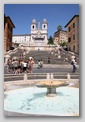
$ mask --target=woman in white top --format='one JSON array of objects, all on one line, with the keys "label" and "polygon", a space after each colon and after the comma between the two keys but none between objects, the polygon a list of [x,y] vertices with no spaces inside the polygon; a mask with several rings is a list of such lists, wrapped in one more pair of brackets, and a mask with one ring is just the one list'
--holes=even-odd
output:
[{"label": "woman in white top", "polygon": [[23,63],[23,72],[26,72],[27,66],[27,62],[25,60]]}]

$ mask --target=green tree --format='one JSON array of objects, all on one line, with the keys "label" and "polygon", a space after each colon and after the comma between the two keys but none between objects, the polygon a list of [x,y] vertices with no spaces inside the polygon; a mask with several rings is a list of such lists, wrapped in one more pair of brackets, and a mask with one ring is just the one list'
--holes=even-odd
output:
[{"label": "green tree", "polygon": [[52,36],[50,36],[48,40],[48,44],[54,44],[54,42]]},{"label": "green tree", "polygon": [[57,27],[58,32],[59,31],[62,30],[62,26],[60,25],[58,26]]},{"label": "green tree", "polygon": [[66,46],[67,46],[67,42],[65,41],[61,43],[58,44],[63,47]]}]

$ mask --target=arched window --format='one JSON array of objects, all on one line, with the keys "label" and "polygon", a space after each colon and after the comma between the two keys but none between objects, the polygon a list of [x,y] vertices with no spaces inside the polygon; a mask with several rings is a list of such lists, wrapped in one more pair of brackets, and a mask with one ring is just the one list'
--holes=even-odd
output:
[{"label": "arched window", "polygon": [[45,24],[44,27],[45,29]]},{"label": "arched window", "polygon": [[34,25],[32,27],[34,30]]}]

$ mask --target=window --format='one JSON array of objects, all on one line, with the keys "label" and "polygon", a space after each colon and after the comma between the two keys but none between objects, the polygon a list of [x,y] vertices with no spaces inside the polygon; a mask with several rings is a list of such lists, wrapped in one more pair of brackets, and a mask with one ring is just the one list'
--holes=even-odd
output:
[{"label": "window", "polygon": [[34,25],[32,27],[34,30]]},{"label": "window", "polygon": [[68,43],[72,42],[71,41],[71,37],[68,38]]},{"label": "window", "polygon": [[45,24],[44,27],[45,29]]},{"label": "window", "polygon": [[75,35],[73,35],[73,40],[75,40]]},{"label": "window", "polygon": [[73,52],[75,49],[75,44],[73,47]]},{"label": "window", "polygon": [[70,31],[70,26],[68,29],[69,33]]},{"label": "window", "polygon": [[73,28],[75,28],[75,23],[73,23]]}]

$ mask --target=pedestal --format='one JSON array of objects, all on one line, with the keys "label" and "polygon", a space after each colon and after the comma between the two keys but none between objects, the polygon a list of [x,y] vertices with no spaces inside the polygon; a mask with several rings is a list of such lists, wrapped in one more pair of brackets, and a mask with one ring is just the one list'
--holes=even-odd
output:
[{"label": "pedestal", "polygon": [[48,89],[47,87],[47,91],[46,95],[49,97],[53,97],[57,95],[56,91],[56,87],[49,87]]}]

